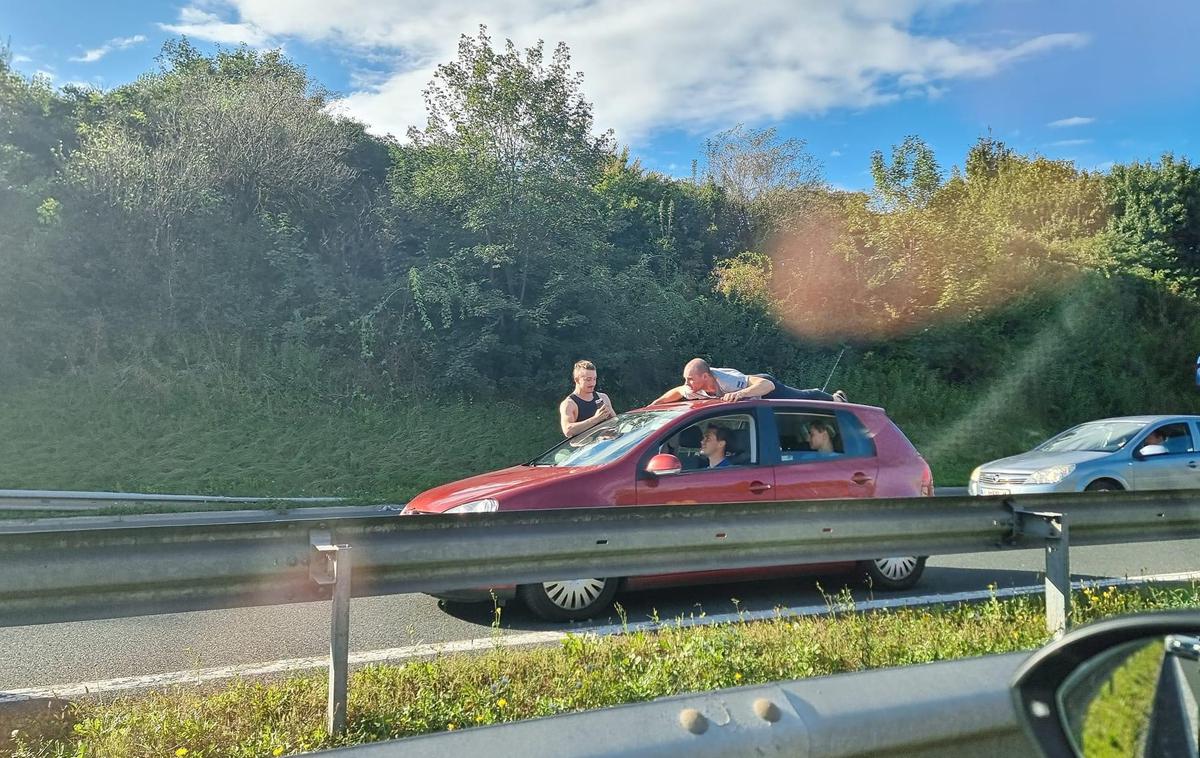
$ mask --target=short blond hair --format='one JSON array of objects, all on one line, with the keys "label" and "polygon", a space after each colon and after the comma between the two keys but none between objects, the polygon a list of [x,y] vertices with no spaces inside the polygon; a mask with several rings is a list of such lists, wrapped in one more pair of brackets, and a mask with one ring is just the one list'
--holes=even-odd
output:
[{"label": "short blond hair", "polygon": [[596,367],[594,363],[586,359],[577,361],[573,366],[572,375],[573,380],[578,378],[581,371],[597,371]]}]

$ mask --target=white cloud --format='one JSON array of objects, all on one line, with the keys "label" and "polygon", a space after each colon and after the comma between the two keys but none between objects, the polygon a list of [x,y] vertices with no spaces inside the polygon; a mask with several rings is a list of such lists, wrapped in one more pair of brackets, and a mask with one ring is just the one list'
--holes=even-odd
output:
[{"label": "white cloud", "polygon": [[1094,141],[1090,139],[1068,139],[1064,140],[1060,140],[1049,143],[1049,146],[1054,147],[1066,147],[1083,145],[1092,143]]},{"label": "white cloud", "polygon": [[19,65],[24,63],[28,63],[34,61],[31,57],[24,55],[18,54],[14,54],[12,58],[12,63],[15,65]]},{"label": "white cloud", "polygon": [[1090,124],[1094,122],[1095,118],[1091,117],[1075,116],[1056,120],[1048,123],[1047,126],[1054,128],[1080,126]]},{"label": "white cloud", "polygon": [[213,42],[228,44],[244,44],[254,47],[267,47],[271,42],[271,35],[255,24],[246,22],[230,23],[223,20],[216,14],[194,7],[184,7],[179,13],[179,22],[175,24],[159,24],[160,28],[173,33]]},{"label": "white cloud", "polygon": [[99,47],[86,51],[83,56],[70,58],[71,61],[76,62],[90,63],[98,61],[111,52],[115,50],[122,50],[146,41],[146,37],[140,34],[135,36],[116,38],[110,40]]},{"label": "white cloud", "polygon": [[842,156],[842,151],[835,149],[829,152],[830,157],[836,158]]},{"label": "white cloud", "polygon": [[989,76],[1012,64],[1055,50],[1083,46],[1088,38],[1079,34],[1049,34],[1005,45],[985,46],[914,31],[917,20],[968,0],[854,0],[840,4],[819,0],[762,0],[756,4],[723,0],[503,0],[429,4],[415,0],[367,3],[356,0],[195,0],[167,30],[206,40],[255,44],[291,39],[328,44],[373,56],[386,52],[396,62],[382,80],[361,78],[354,83],[361,87],[341,101],[341,110],[368,123],[374,131],[403,134],[407,126],[424,122],[423,90],[438,63],[454,59],[460,34],[473,34],[483,22],[497,44],[508,38],[523,47],[545,39],[548,49],[561,40],[570,45],[575,69],[585,72],[584,93],[594,103],[597,127],[614,127],[623,140],[631,141],[661,127],[703,131],[737,122],[752,122],[844,108],[868,107],[906,97],[938,97],[953,80]]}]

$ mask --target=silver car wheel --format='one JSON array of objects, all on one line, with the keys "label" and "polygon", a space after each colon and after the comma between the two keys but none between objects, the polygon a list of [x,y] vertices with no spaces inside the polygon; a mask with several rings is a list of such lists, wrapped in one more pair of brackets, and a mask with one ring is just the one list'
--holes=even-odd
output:
[{"label": "silver car wheel", "polygon": [[914,556],[877,559],[873,561],[879,572],[884,576],[893,581],[900,581],[908,577],[917,566],[918,559]]},{"label": "silver car wheel", "polygon": [[547,597],[554,605],[569,611],[577,611],[583,609],[596,602],[605,588],[605,579],[597,578],[561,580],[542,583]]}]

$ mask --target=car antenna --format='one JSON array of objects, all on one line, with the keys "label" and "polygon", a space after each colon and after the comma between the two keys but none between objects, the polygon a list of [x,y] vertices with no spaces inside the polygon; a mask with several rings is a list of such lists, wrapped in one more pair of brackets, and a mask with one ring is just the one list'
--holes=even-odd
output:
[{"label": "car antenna", "polygon": [[844,344],[824,384],[821,389],[824,392],[827,388],[831,380],[834,373],[835,372],[846,349]]}]

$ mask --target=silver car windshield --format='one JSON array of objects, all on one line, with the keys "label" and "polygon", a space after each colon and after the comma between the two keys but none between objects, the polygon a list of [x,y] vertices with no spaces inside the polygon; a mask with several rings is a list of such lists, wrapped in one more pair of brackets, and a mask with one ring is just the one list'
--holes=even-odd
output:
[{"label": "silver car windshield", "polygon": [[674,409],[623,413],[563,442],[531,463],[536,466],[588,466],[608,463],[621,457],[643,440],[683,413],[687,409]]},{"label": "silver car windshield", "polygon": [[1052,438],[1034,449],[1043,452],[1089,451],[1102,452],[1114,452],[1122,448],[1147,425],[1143,421],[1107,421],[1082,424],[1066,431]]}]

